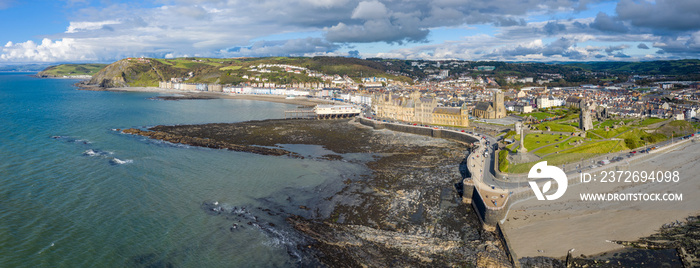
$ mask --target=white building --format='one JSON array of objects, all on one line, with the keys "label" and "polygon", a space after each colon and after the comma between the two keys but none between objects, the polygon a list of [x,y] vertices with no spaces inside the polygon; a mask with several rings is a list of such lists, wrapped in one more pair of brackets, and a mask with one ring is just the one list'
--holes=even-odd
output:
[{"label": "white building", "polygon": [[317,105],[314,109],[315,114],[319,118],[341,118],[357,116],[361,113],[361,109],[356,107],[352,105]]},{"label": "white building", "polygon": [[538,108],[546,108],[553,107],[562,106],[564,105],[564,101],[562,100],[550,97],[542,97],[536,99],[536,104]]},{"label": "white building", "polygon": [[697,114],[695,110],[695,109],[690,108],[692,109],[688,109],[685,113],[685,116],[686,120],[689,120],[697,116]]}]

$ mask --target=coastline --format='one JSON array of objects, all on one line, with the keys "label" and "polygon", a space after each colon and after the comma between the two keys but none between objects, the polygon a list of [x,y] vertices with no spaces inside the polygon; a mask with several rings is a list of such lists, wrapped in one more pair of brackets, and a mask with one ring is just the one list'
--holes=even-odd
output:
[{"label": "coastline", "polygon": [[510,263],[497,237],[489,232],[482,232],[478,221],[471,211],[471,207],[464,203],[453,185],[462,179],[458,167],[464,156],[465,144],[447,140],[386,130],[375,130],[350,120],[299,120],[269,120],[224,124],[158,126],[148,129],[182,137],[193,137],[245,146],[279,147],[288,144],[300,144],[319,145],[330,152],[322,156],[310,157],[301,155],[310,161],[347,161],[365,165],[371,171],[371,175],[340,179],[334,183],[341,183],[341,190],[320,189],[309,203],[291,203],[301,209],[297,212],[286,216],[291,227],[311,241],[297,246],[306,255],[331,267],[448,266],[509,267]]},{"label": "coastline", "polygon": [[312,98],[300,97],[292,99],[286,99],[286,96],[270,95],[255,95],[233,94],[218,92],[208,92],[188,91],[172,90],[154,87],[133,87],[111,88],[104,88],[100,87],[79,85],[78,90],[99,91],[126,92],[146,92],[168,94],[176,94],[184,96],[177,99],[237,99],[261,101],[289,104],[304,106],[314,106],[318,104],[324,104],[335,103],[332,101]]}]

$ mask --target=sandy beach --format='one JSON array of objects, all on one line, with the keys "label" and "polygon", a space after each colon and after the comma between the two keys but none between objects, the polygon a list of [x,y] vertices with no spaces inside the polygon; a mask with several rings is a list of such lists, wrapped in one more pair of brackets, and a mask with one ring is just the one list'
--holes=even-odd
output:
[{"label": "sandy beach", "polygon": [[[700,214],[700,196],[696,195],[700,187],[700,180],[696,177],[700,172],[700,143],[688,140],[665,153],[652,156],[648,159],[634,163],[620,170],[641,171],[679,171],[679,182],[613,183],[593,182],[570,185],[565,195],[560,199],[553,201],[539,201],[533,198],[514,203],[503,226],[518,257],[538,256],[564,257],[569,249],[575,249],[574,255],[591,255],[621,248],[622,246],[608,241],[614,240],[633,241],[657,232],[664,224],[683,220],[688,216]],[[581,201],[580,193],[682,193],[682,201]],[[603,177],[598,172],[598,178]]]},{"label": "sandy beach", "polygon": [[[270,95],[258,95],[238,94],[234,94],[215,92],[206,92],[188,91],[172,90],[154,87],[125,87],[121,88],[99,88],[100,90],[120,92],[153,92],[167,94],[185,95],[184,100],[188,97],[197,98],[210,98],[233,99],[240,99],[262,101],[281,103],[291,104],[303,106],[314,106],[318,104],[324,104],[333,103],[332,101],[313,98],[299,97],[292,99],[287,99],[286,96]],[[80,88],[87,90],[96,90],[96,88]]]}]

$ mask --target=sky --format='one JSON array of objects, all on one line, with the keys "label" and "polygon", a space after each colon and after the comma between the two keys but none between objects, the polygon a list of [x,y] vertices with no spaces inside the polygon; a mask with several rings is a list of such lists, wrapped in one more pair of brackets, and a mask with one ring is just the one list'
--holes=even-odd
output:
[{"label": "sky", "polygon": [[71,62],[110,62],[128,57],[154,57],[158,58],[199,57],[327,56],[376,57],[399,59],[562,62],[571,61],[635,61],[700,58],[700,0],[625,0],[615,1],[593,0],[393,0],[172,0],[141,1],[119,0],[0,0],[0,63]]}]

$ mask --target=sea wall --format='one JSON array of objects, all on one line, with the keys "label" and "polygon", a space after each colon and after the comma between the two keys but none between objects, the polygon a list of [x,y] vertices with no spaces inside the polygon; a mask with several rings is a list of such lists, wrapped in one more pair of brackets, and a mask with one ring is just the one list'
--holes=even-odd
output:
[{"label": "sea wall", "polygon": [[496,226],[500,220],[504,218],[507,211],[506,206],[504,206],[497,208],[488,208],[482,199],[477,187],[473,187],[471,202],[474,209],[483,225],[484,229],[491,231],[494,231]]},{"label": "sea wall", "polygon": [[439,129],[402,124],[382,122],[376,120],[358,117],[360,123],[364,125],[372,127],[375,129],[389,129],[389,130],[402,132],[439,138],[448,139],[460,142],[469,143],[473,143],[478,141],[479,139],[467,133],[454,131],[451,130]]},{"label": "sea wall", "polygon": [[511,245],[511,244],[507,235],[502,229],[501,225],[497,223],[495,233],[501,242],[504,248],[505,252],[509,258],[514,267],[518,268],[521,267],[516,254],[514,250],[512,250]]},{"label": "sea wall", "polygon": [[[504,248],[511,264],[515,267],[521,267],[517,261],[517,257],[510,247],[510,243],[507,236],[503,231],[500,225],[499,221],[504,218],[512,201],[506,200],[507,205],[497,208],[490,208],[484,202],[471,176],[471,171],[469,171],[467,166],[467,171],[464,176],[462,182],[462,199],[464,203],[471,204],[484,229],[490,231],[495,232],[497,236]],[[478,141],[478,138],[467,133],[448,130],[389,123],[358,117],[359,122],[364,125],[377,129],[389,129],[389,130],[415,134],[453,140],[466,143],[473,143]],[[528,193],[520,193],[524,196]]]}]

